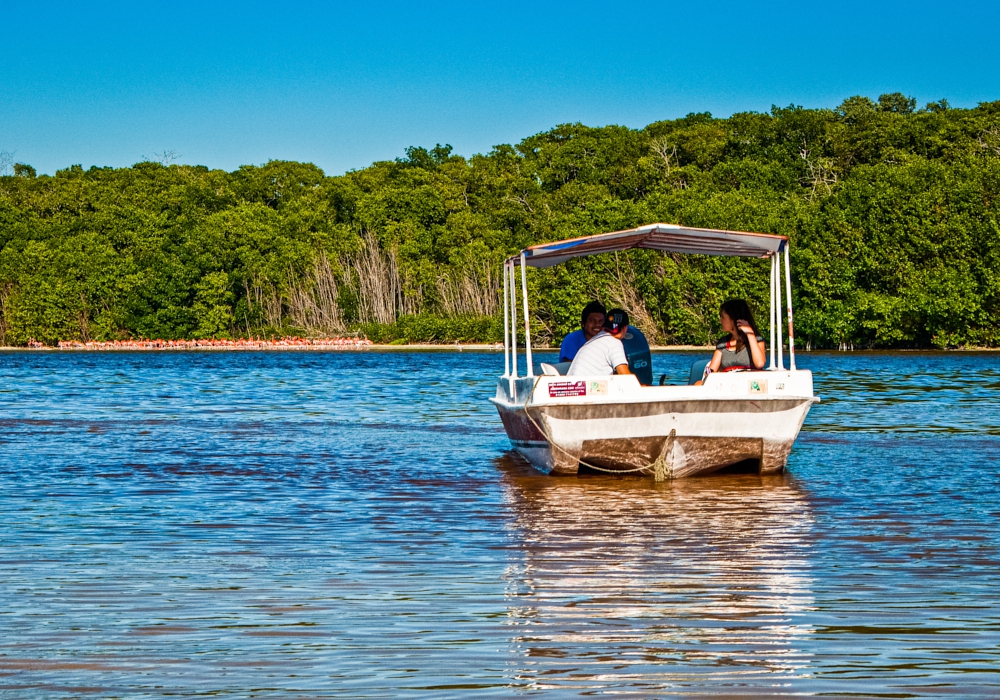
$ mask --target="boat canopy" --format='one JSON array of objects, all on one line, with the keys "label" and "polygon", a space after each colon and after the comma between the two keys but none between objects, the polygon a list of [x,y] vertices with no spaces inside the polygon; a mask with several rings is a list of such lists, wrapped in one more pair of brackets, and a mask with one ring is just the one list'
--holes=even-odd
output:
[{"label": "boat canopy", "polygon": [[783,251],[787,244],[787,237],[778,235],[687,227],[674,224],[654,223],[633,229],[587,236],[531,246],[509,260],[516,265],[523,260],[525,265],[537,268],[550,267],[574,258],[596,254],[635,249],[649,249],[676,253],[766,258]]},{"label": "boat canopy", "polygon": [[782,330],[782,262],[783,258],[787,320],[787,332],[790,368],[796,370],[795,358],[790,263],[787,237],[779,235],[686,227],[674,224],[654,223],[633,229],[587,236],[531,246],[505,261],[503,279],[505,378],[509,378],[512,393],[518,373],[517,337],[518,315],[517,281],[514,267],[520,266],[525,346],[526,376],[534,376],[531,348],[531,336],[526,267],[547,268],[577,257],[634,249],[649,249],[675,253],[763,258],[770,258],[770,369],[784,369]]}]

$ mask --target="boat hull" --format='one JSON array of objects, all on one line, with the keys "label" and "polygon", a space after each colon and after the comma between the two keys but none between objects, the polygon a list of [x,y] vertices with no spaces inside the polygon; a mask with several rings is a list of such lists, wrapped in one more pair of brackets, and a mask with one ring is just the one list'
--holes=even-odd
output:
[{"label": "boat hull", "polygon": [[[793,444],[812,404],[819,400],[811,396],[811,380],[809,376],[809,395],[749,395],[695,387],[668,387],[672,392],[651,388],[620,392],[620,401],[607,388],[597,401],[582,398],[552,402],[529,400],[527,396],[539,397],[537,384],[520,386],[523,402],[516,399],[517,390],[500,392],[495,403],[513,448],[537,468],[555,474],[576,474],[581,466],[607,471],[652,474],[658,470],[674,478],[705,474],[748,460],[757,461],[760,473],[779,473],[785,466]],[[734,385],[741,388],[745,379]]]}]

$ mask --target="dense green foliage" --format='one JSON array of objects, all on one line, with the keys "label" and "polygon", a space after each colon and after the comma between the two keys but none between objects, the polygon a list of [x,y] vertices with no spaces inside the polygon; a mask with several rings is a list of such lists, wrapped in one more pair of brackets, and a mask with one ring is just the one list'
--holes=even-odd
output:
[{"label": "dense green foliage", "polygon": [[[124,169],[71,167],[46,177],[19,163],[0,182],[0,343],[129,337],[201,337],[360,330],[376,340],[497,340],[497,287],[502,259],[529,244],[656,222],[778,233],[791,236],[797,336],[814,347],[1000,346],[1000,102],[952,110],[944,100],[917,111],[912,100],[895,93],[875,101],[855,96],[832,111],[774,107],[770,114],[742,113],[723,120],[700,113],[638,129],[565,125],[466,160],[445,147],[407,149],[406,157],[330,178],[311,164],[277,161],[228,173],[200,167],[143,162]],[[639,326],[662,342],[703,344],[717,334],[717,305],[727,297],[746,297],[766,316],[767,262],[674,256],[638,251],[584,259],[529,275],[537,339],[556,340],[577,325],[580,306],[593,296],[629,309]]]}]

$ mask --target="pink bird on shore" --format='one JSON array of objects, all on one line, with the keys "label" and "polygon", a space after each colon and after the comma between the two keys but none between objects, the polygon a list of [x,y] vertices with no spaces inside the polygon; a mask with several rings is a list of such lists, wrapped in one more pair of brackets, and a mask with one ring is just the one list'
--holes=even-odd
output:
[{"label": "pink bird on shore", "polygon": [[[278,339],[243,338],[231,339],[171,340],[155,339],[137,339],[106,341],[59,341],[57,347],[61,349],[115,350],[149,350],[203,348],[264,349],[290,347],[363,347],[373,344],[365,337],[341,337],[303,338],[296,336],[288,336]],[[28,343],[28,348],[45,348],[45,345],[32,339]]]}]

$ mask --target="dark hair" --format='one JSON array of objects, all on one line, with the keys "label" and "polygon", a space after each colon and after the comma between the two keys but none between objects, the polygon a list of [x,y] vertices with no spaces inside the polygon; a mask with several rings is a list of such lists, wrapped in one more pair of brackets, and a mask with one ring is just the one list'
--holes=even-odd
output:
[{"label": "dark hair", "polygon": [[627,312],[618,308],[608,311],[604,325],[604,329],[611,332],[617,332],[623,327],[627,328],[630,320]]},{"label": "dark hair", "polygon": [[[739,320],[746,320],[753,330],[757,340],[761,340],[761,338],[750,307],[746,301],[741,299],[735,299],[724,302],[720,307],[720,312],[725,312],[734,323]],[[737,328],[738,344],[744,347],[749,347],[746,334],[741,331]],[[732,339],[731,334],[726,340]]]},{"label": "dark hair", "polygon": [[600,313],[606,316],[607,312],[603,304],[599,301],[590,301],[583,309],[581,316],[581,327],[585,324],[590,314],[595,313]]}]

